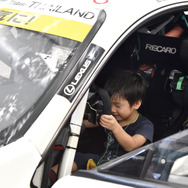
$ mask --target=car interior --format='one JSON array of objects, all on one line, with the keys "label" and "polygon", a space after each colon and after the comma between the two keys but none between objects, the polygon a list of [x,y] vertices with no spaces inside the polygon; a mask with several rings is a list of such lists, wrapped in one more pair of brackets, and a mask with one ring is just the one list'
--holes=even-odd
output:
[{"label": "car interior", "polygon": [[[179,131],[187,128],[187,94],[185,87],[188,83],[187,79],[188,69],[186,52],[188,41],[188,37],[187,29],[188,27],[186,14],[183,13],[179,14],[171,14],[162,18],[159,18],[144,26],[136,32],[125,41],[112,56],[98,76],[94,83],[98,87],[102,88],[105,82],[114,71],[122,69],[127,69],[136,71],[140,74],[147,80],[148,86],[145,98],[139,112],[150,120],[154,125],[154,141],[156,141],[166,137]],[[103,136],[96,138],[96,133],[102,132],[99,127],[95,129],[97,130],[91,129],[84,130],[81,136],[78,148],[78,151],[87,152],[91,150],[99,153],[100,147],[96,147],[96,143],[101,143]],[[94,109],[95,109],[100,113],[102,109],[102,105],[98,100],[98,105],[92,98],[90,102]],[[177,26],[182,28],[181,33],[178,37],[172,31],[177,30]],[[174,48],[167,49],[168,46],[174,46]],[[148,50],[144,47],[148,45],[150,50]],[[181,84],[180,88],[177,88],[178,84]],[[176,52],[172,51],[176,48]],[[171,31],[172,35],[169,35]],[[90,90],[92,91],[92,86]],[[87,151],[85,151],[87,147]]]},{"label": "car interior", "polygon": [[[126,69],[135,71],[142,75],[146,80],[148,84],[146,95],[139,112],[140,113],[148,118],[154,125],[154,142],[185,129],[188,127],[188,86],[188,62],[187,64],[188,57],[186,50],[188,47],[188,17],[185,12],[176,12],[168,15],[164,15],[153,20],[140,28],[121,44],[108,61],[93,83],[90,88],[90,92],[93,96],[89,98],[84,117],[93,116],[98,118],[103,111],[103,103],[95,88],[103,88],[105,82],[114,71],[122,69]],[[102,144],[106,138],[103,130],[100,126],[96,128],[82,128],[81,134],[79,140],[77,151],[84,153],[95,153],[100,154],[104,151],[104,147]],[[67,137],[69,130],[68,126],[63,129],[63,132],[56,143],[56,152],[53,151],[53,158],[53,164],[56,164],[63,153],[63,149],[66,145]],[[145,175],[146,172],[140,168],[140,172]],[[51,161],[48,166],[52,164]]]},{"label": "car interior", "polygon": [[[179,143],[186,143],[186,136],[182,137],[179,141],[175,140],[165,140],[163,139],[188,128],[188,76],[188,72],[187,55],[186,51],[188,42],[188,25],[186,12],[180,13],[175,13],[163,16],[156,19],[139,29],[126,40],[116,51],[109,60],[94,82],[95,87],[103,88],[105,82],[112,73],[117,70],[126,69],[135,71],[143,76],[146,80],[148,84],[146,96],[138,112],[145,116],[154,124],[154,136],[153,141],[157,144],[151,146],[143,152],[137,154],[133,157],[118,160],[109,166],[99,168],[98,170],[101,174],[102,181],[106,178],[105,174],[116,175],[126,177],[136,177],[137,185],[141,185],[139,180],[143,178],[149,179],[155,182],[159,180],[177,183],[178,182],[170,179],[170,174],[174,161],[187,155],[187,148]],[[93,152],[100,154],[105,150],[101,144],[105,139],[103,129],[98,127],[90,129],[84,129],[81,135],[77,150],[84,153]],[[91,106],[100,114],[104,105],[99,96],[94,99],[93,98],[88,100]],[[96,177],[94,173],[89,174],[85,171],[80,171],[77,176]],[[126,185],[135,185],[132,180],[126,180]],[[110,181],[120,183],[121,181],[108,179]],[[93,91],[92,85],[90,90]]]}]

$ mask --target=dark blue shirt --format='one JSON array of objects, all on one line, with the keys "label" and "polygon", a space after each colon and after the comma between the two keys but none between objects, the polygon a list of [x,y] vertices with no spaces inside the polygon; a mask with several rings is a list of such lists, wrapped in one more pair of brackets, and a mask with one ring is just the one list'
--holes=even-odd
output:
[{"label": "dark blue shirt", "polygon": [[[145,117],[140,114],[137,120],[133,123],[127,126],[126,125],[122,128],[131,136],[138,134],[144,136],[147,140],[144,145],[145,145],[152,142],[153,141],[153,137],[154,129],[153,124]],[[107,138],[107,142],[105,144],[105,151],[100,160],[100,164],[104,162],[108,161],[124,154],[127,153],[119,144],[114,136],[111,131],[110,131],[106,129]]]}]

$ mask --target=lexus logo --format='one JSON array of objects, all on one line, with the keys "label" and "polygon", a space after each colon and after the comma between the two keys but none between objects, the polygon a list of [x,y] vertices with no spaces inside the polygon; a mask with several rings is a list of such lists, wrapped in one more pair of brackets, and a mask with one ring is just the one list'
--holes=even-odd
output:
[{"label": "lexus logo", "polygon": [[71,84],[67,85],[64,89],[64,93],[69,96],[73,94],[75,91],[75,86],[74,86]]}]

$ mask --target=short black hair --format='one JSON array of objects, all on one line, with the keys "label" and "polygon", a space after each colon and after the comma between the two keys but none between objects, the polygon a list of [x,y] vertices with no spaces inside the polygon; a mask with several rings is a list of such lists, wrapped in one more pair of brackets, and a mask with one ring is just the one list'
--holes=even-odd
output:
[{"label": "short black hair", "polygon": [[104,87],[108,92],[110,96],[116,95],[124,98],[129,102],[130,106],[134,105],[136,101],[143,100],[144,98],[147,86],[147,83],[145,79],[139,73],[129,70],[119,70],[121,71],[117,71],[113,74],[110,77],[107,81]]}]

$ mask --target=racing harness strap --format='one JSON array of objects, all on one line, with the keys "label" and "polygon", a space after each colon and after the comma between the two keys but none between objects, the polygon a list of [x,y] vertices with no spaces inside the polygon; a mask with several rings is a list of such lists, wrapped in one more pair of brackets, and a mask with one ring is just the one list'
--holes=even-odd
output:
[{"label": "racing harness strap", "polygon": [[186,127],[186,123],[188,119],[188,76],[183,76],[180,74],[175,74],[174,79],[171,83],[170,85],[171,89],[171,93],[172,101],[173,101],[175,105],[175,110],[174,108],[173,113],[171,119],[170,124],[172,127],[171,132],[174,133],[181,129],[185,129]]}]

